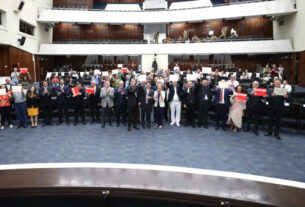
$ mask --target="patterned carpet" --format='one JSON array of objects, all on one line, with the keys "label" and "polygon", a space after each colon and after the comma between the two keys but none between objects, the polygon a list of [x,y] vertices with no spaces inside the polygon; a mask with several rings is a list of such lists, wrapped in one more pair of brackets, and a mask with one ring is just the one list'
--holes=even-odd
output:
[{"label": "patterned carpet", "polygon": [[121,126],[120,128],[107,126],[103,130],[99,124],[71,126],[64,125],[22,129],[6,129],[0,132],[0,164],[27,163],[64,162],[103,162],[149,164],[168,165],[238,172],[280,178],[305,182],[305,134],[298,134],[292,129],[283,129],[281,135],[283,140],[279,141],[272,137],[265,137],[262,130],[259,137],[250,132],[241,132],[235,133],[230,131],[214,130],[214,122],[209,129],[199,128],[169,126],[167,123],[163,129],[155,128],[128,132],[127,127]]}]

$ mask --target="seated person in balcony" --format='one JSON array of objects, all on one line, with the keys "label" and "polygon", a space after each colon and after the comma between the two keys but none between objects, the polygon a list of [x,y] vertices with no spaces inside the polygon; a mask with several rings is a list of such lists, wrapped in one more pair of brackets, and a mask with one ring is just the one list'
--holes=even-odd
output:
[{"label": "seated person in balcony", "polygon": [[189,36],[189,32],[185,29],[183,32],[183,40],[187,40]]},{"label": "seated person in balcony", "polygon": [[97,74],[99,73],[94,73],[93,78],[92,76],[91,81],[95,81],[97,84],[98,85],[99,85],[100,79],[99,75]]},{"label": "seated person in balcony", "polygon": [[281,86],[281,88],[285,88],[287,90],[288,94],[291,93],[292,89],[291,85],[289,84],[288,84],[287,80],[284,80]]},{"label": "seated person in balcony", "polygon": [[57,75],[55,75],[52,80],[52,83],[58,84],[59,83],[59,79]]},{"label": "seated person in balcony", "polygon": [[17,85],[19,82],[19,77],[20,73],[18,72],[18,68],[16,67],[14,67],[14,70],[11,74],[11,78],[14,85]]},{"label": "seated person in balcony", "polygon": [[157,44],[158,44],[159,36],[159,32],[158,32],[154,34],[154,43]]},{"label": "seated person in balcony", "polygon": [[172,43],[172,41],[170,37],[166,37],[165,40],[164,38],[162,42],[165,43]]},{"label": "seated person in balcony", "polygon": [[267,76],[270,72],[271,70],[269,66],[270,65],[266,65],[264,69],[263,70],[263,77],[267,77]]},{"label": "seated person in balcony", "polygon": [[237,73],[236,74],[237,77],[236,77],[239,81],[240,78],[243,74],[242,68],[239,68]]},{"label": "seated person in balcony", "polygon": [[192,37],[192,41],[197,43],[200,42],[201,42],[199,38],[195,35]]},{"label": "seated person in balcony", "polygon": [[270,71],[272,77],[278,77],[279,75],[279,69],[277,68],[275,64],[273,64],[271,69],[271,73]]},{"label": "seated person in balcony", "polygon": [[268,132],[264,135],[267,136],[271,136],[272,134],[272,130],[274,123],[275,125],[275,138],[279,140],[281,139],[279,134],[280,130],[281,120],[283,114],[284,106],[284,100],[288,100],[288,94],[283,95],[285,96],[280,96],[274,93],[275,88],[280,88],[281,86],[281,81],[278,79],[274,81],[274,88],[269,88],[267,97],[269,100],[269,121]]},{"label": "seated person in balcony", "polygon": [[248,79],[248,77],[246,73],[247,72],[243,72],[241,76],[240,75],[240,80],[244,80]]},{"label": "seated person in balcony", "polygon": [[177,43],[182,43],[183,41],[183,40],[182,36],[178,36],[180,37],[178,38]]}]

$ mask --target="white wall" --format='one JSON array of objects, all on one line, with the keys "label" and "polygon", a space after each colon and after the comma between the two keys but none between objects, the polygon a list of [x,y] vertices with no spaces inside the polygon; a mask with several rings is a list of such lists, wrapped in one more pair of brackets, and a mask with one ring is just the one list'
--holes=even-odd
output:
[{"label": "white wall", "polygon": [[274,38],[276,39],[291,38],[293,39],[293,46],[296,51],[304,51],[305,49],[305,1],[303,0],[297,0],[297,6],[298,12],[295,14],[287,16],[284,17],[284,24],[283,26],[279,26],[278,22],[274,21],[273,25],[274,33]]},{"label": "white wall", "polygon": [[100,11],[86,11],[64,10],[42,10],[39,20],[41,22],[54,22],[73,23],[77,22],[82,23],[102,23],[106,24],[110,23],[117,24],[136,24],[140,23],[145,24],[158,24],[174,22],[199,22],[203,20],[213,20],[227,18],[248,17],[265,15],[270,16],[282,15],[296,12],[290,0],[277,0],[273,1],[269,1],[246,4],[242,4],[225,6],[214,7],[210,8],[192,9],[178,10],[174,11],[170,10],[163,11],[139,12],[132,12],[106,11],[108,12]]},{"label": "white wall", "polygon": [[229,42],[194,43],[166,44],[42,44],[38,54],[45,55],[134,55],[167,54],[235,54],[250,54],[279,53],[294,52],[290,40],[267,40],[265,41],[251,41]]},{"label": "white wall", "polygon": [[[10,45],[21,49],[31,53],[37,53],[38,49],[40,43],[50,43],[52,39],[51,40],[52,34],[52,29],[50,29],[48,33],[44,31],[44,24],[37,23],[38,13],[38,7],[51,8],[53,0],[24,0],[25,2],[23,9],[20,13],[15,13],[14,10],[16,10],[19,4],[20,0],[1,0],[0,9],[5,12],[5,21],[4,26],[0,26],[0,44]],[[20,19],[30,24],[35,27],[34,32],[34,36],[33,36],[19,32],[19,23]],[[18,41],[24,35],[26,38],[25,44],[21,47]]]},{"label": "white wall", "polygon": [[144,25],[144,39],[149,41],[147,42],[150,43],[153,39],[153,44],[154,42],[154,34],[157,32],[159,32],[159,38],[158,42],[161,43],[162,43],[162,40],[166,38],[166,24],[151,24],[147,25]]},{"label": "white wall", "polygon": [[152,64],[155,58],[156,58],[157,63],[158,65],[158,69],[167,69],[168,67],[168,55],[166,54],[161,54],[156,56],[153,54],[148,54],[146,55],[142,55],[142,69],[144,72],[148,72],[152,71]]}]

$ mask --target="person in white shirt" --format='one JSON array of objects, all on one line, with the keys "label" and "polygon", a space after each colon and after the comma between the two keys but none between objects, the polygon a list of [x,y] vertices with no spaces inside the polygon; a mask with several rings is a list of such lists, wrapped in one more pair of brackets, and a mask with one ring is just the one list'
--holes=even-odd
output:
[{"label": "person in white shirt", "polygon": [[289,84],[288,84],[287,80],[284,80],[282,86],[281,84],[281,88],[285,88],[287,91],[287,93],[291,93],[292,89],[291,85]]},{"label": "person in white shirt", "polygon": [[229,85],[229,87],[231,90],[231,91],[235,92],[235,88],[239,85],[239,83],[236,79],[235,75],[231,75],[230,80],[227,81]]},{"label": "person in white shirt", "polygon": [[14,85],[17,85],[19,82],[19,75],[20,75],[17,68],[14,68],[14,70],[11,74],[11,78]]},{"label": "person in white shirt", "polygon": [[178,65],[179,64],[175,64],[174,68],[172,69],[176,72],[181,70],[180,69]]}]

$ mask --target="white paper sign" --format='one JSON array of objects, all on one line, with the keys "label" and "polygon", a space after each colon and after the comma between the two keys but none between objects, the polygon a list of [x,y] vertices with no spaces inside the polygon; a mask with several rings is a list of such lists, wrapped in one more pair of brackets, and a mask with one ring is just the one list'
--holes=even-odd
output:
[{"label": "white paper sign", "polygon": [[195,81],[196,79],[196,75],[192,74],[187,74],[187,81]]},{"label": "white paper sign", "polygon": [[123,68],[123,64],[118,64],[118,68]]},{"label": "white paper sign", "polygon": [[179,75],[170,75],[169,79],[170,78],[169,80],[173,82],[177,82],[179,77]]},{"label": "white paper sign", "polygon": [[256,73],[256,78],[260,78],[260,73]]},{"label": "white paper sign", "polygon": [[21,93],[22,87],[23,86],[12,86],[12,92],[15,93]]},{"label": "white paper sign", "polygon": [[221,88],[228,88],[229,85],[228,82],[221,81],[219,82],[218,83],[218,87]]},{"label": "white paper sign", "polygon": [[113,70],[112,69],[112,74],[115,75],[117,75],[119,72],[119,70],[117,69]]},{"label": "white paper sign", "polygon": [[285,101],[284,106],[289,106],[290,104],[286,102]]},{"label": "white paper sign", "polygon": [[138,79],[140,82],[145,82],[146,80],[146,75],[140,75]]},{"label": "white paper sign", "polygon": [[94,74],[101,74],[100,70],[94,70]]},{"label": "white paper sign", "polygon": [[275,87],[274,89],[274,93],[279,96],[283,96],[287,94],[287,90],[284,88],[279,88]]},{"label": "white paper sign", "polygon": [[0,95],[5,95],[6,93],[6,89],[0,89]]},{"label": "white paper sign", "polygon": [[205,74],[210,74],[212,72],[212,68],[210,67],[202,67],[202,73]]},{"label": "white paper sign", "polygon": [[109,75],[108,72],[102,72],[102,76],[105,77]]}]

